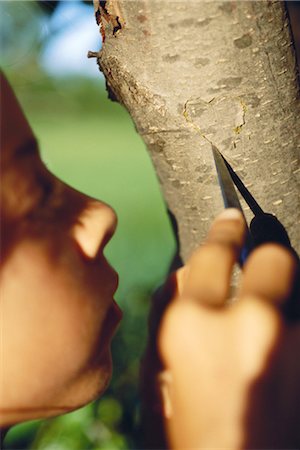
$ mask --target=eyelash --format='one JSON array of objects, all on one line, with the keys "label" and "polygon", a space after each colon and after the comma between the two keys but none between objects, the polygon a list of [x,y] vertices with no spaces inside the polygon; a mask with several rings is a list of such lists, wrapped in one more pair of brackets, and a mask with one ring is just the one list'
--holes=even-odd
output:
[{"label": "eyelash", "polygon": [[41,191],[41,197],[39,202],[34,209],[30,215],[31,223],[36,222],[44,226],[50,224],[54,219],[58,217],[63,208],[65,201],[63,194],[63,188],[59,186],[59,182],[52,181],[48,175],[49,174],[42,173],[38,170],[35,178]]},{"label": "eyelash", "polygon": [[39,206],[42,207],[47,206],[53,194],[53,185],[50,180],[45,179],[45,177],[37,177],[38,182],[41,187],[42,191],[42,196],[41,201]]},{"label": "eyelash", "polygon": [[79,222],[78,206],[70,194],[69,196],[68,194],[66,186],[58,180],[49,180],[48,176],[43,177],[41,174],[39,181],[43,194],[40,202],[32,216],[33,222],[37,221],[43,228],[52,225],[57,226],[58,221],[61,227],[67,229]]}]

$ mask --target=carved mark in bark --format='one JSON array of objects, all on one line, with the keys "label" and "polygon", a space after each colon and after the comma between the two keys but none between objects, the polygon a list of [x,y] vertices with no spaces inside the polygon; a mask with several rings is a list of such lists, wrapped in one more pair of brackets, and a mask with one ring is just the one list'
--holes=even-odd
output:
[{"label": "carved mark in bark", "polygon": [[220,149],[232,145],[234,146],[236,136],[241,133],[242,129],[246,123],[245,118],[247,107],[243,99],[224,95],[222,96],[213,98],[208,102],[198,98],[187,100],[184,106],[183,115],[185,119],[194,129],[198,133],[207,141],[215,145]]},{"label": "carved mark in bark", "polygon": [[233,42],[236,47],[240,49],[244,49],[252,45],[252,38],[250,34],[248,33],[246,34],[245,34],[239,38],[235,39]]}]

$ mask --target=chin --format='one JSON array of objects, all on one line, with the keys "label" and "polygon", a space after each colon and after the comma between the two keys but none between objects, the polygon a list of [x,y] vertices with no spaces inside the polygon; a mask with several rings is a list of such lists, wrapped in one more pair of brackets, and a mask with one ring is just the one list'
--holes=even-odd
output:
[{"label": "chin", "polygon": [[62,370],[56,371],[50,377],[48,372],[48,379],[41,383],[34,384],[23,390],[23,394],[13,401],[8,402],[2,415],[1,410],[5,405],[0,405],[0,426],[11,426],[18,423],[36,419],[41,419],[59,416],[83,407],[102,396],[109,384],[112,376],[112,359],[110,345],[107,345],[103,350],[74,366],[67,368],[62,367]]},{"label": "chin", "polygon": [[53,400],[50,405],[46,401],[44,405],[30,405],[29,407],[9,408],[2,414],[0,414],[0,427],[9,427],[24,422],[32,420],[49,418],[59,416],[76,410],[83,407],[102,396],[108,386],[111,379],[112,372],[111,367],[106,366],[105,370],[102,368],[87,377],[83,377],[80,381],[75,383],[69,390],[62,395],[60,395],[58,401]]},{"label": "chin", "polygon": [[85,385],[86,393],[90,390],[90,395],[86,404],[101,397],[108,387],[110,383],[112,376],[112,361],[111,352],[109,349],[104,356],[103,360],[99,366],[99,367],[94,369],[95,373],[91,375],[90,388],[88,384]]},{"label": "chin", "polygon": [[65,394],[60,400],[60,405],[65,406],[70,405],[69,410],[71,411],[80,408],[101,397],[108,387],[112,376],[112,358],[110,348],[104,353],[103,353],[100,361],[98,360],[94,366],[88,368],[86,372],[82,374],[80,378],[74,382]]}]

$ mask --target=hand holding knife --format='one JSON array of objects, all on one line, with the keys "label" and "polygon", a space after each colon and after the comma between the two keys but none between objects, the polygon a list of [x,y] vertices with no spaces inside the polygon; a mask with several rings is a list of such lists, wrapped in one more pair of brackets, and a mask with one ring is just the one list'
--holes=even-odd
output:
[{"label": "hand holding knife", "polygon": [[[225,158],[216,147],[212,143],[212,149],[216,167],[219,183],[223,198],[225,208],[237,208],[244,214],[235,188],[236,187],[252,211],[254,215],[249,228],[247,225],[247,232],[244,246],[241,253],[239,262],[242,267],[251,252],[257,247],[265,243],[276,243],[281,245],[288,249],[296,259],[297,267],[297,274],[299,277],[299,257],[294,249],[292,248],[288,234],[281,222],[272,214],[264,212],[242,181]],[[291,301],[286,307],[290,309],[285,314],[290,318],[296,318],[297,314],[293,310]],[[298,290],[300,284],[298,279],[296,281],[292,297],[299,294]]]}]

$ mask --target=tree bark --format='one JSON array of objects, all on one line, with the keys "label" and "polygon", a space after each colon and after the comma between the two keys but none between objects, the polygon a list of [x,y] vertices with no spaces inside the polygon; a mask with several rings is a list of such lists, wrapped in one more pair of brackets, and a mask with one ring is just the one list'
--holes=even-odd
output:
[{"label": "tree bark", "polygon": [[[211,142],[223,153],[244,181],[265,211],[274,213],[285,226],[296,249],[300,251],[299,226],[299,172],[300,125],[299,118],[299,87],[295,54],[285,3],[280,1],[188,1],[112,0],[104,2],[94,0],[96,16],[105,40],[99,55],[99,63],[109,87],[117,98],[129,111],[149,151],[168,206],[177,219],[182,256],[184,260],[203,238],[213,217],[224,208],[211,152]],[[246,218],[252,218],[250,211],[245,207]]]}]

